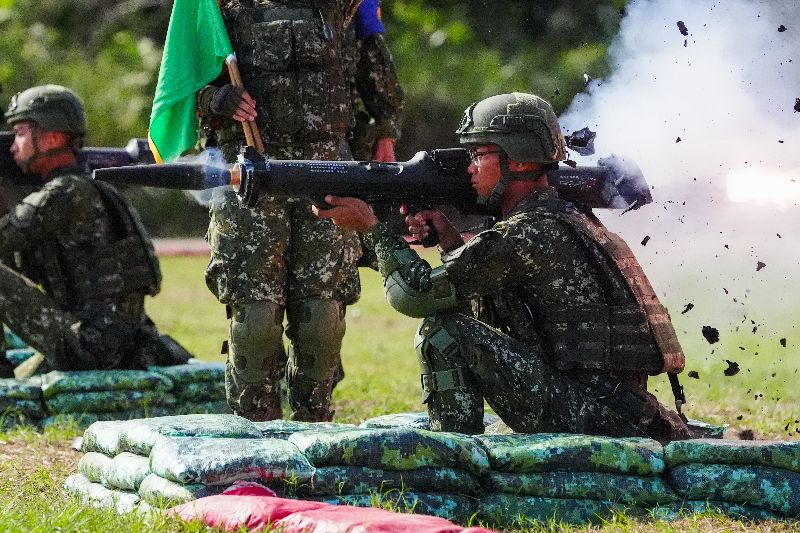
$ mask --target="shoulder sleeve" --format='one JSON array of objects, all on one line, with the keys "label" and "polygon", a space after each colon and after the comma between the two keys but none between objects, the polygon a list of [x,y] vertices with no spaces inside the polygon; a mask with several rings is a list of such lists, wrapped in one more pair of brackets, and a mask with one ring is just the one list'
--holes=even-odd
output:
[{"label": "shoulder sleeve", "polygon": [[374,33],[363,39],[359,39],[355,81],[356,90],[370,116],[376,121],[377,137],[399,138],[404,104],[404,94],[398,79],[393,59],[382,33]]}]

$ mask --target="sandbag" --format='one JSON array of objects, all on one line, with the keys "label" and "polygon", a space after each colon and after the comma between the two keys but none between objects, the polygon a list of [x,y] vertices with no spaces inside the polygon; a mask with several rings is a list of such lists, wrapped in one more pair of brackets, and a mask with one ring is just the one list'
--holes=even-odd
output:
[{"label": "sandbag", "polygon": [[91,424],[84,432],[81,444],[81,450],[84,452],[99,452],[109,457],[113,457],[119,453],[119,441],[123,425],[127,422],[123,421],[98,421]]},{"label": "sandbag", "polygon": [[217,485],[230,484],[239,479],[257,480],[264,483],[281,485],[285,480],[304,482],[310,479],[313,473],[313,467],[297,448],[288,441],[277,439],[269,439],[181,437],[163,437],[156,442],[150,454],[150,467],[152,472],[170,480],[181,483],[201,483],[205,485]]},{"label": "sandbag", "polygon": [[333,431],[343,429],[353,429],[357,427],[353,424],[349,424],[332,422],[308,422],[277,419],[268,421],[258,422],[253,422],[261,431],[263,436],[269,438],[277,438],[285,440],[289,438],[292,434],[303,431]]},{"label": "sandbag", "polygon": [[148,371],[156,373],[167,377],[176,385],[189,383],[215,381],[216,382],[224,382],[225,362],[196,362],[179,365],[167,366],[154,366],[148,367]]},{"label": "sandbag", "polygon": [[695,440],[674,441],[664,446],[664,452],[665,462],[669,468],[682,464],[692,463],[715,464],[748,465],[758,465],[789,470],[800,473],[800,441],[770,441],[736,440],[699,439]]},{"label": "sandbag", "polygon": [[536,496],[554,498],[605,500],[635,504],[655,504],[675,502],[680,498],[660,477],[651,476],[647,477],[607,473],[556,471],[539,473],[518,473],[490,472],[483,478],[483,485],[488,491],[507,493],[524,496]]},{"label": "sandbag", "polygon": [[529,527],[538,522],[547,522],[553,519],[558,523],[574,525],[580,525],[590,523],[599,523],[608,518],[615,512],[622,512],[626,511],[626,506],[606,500],[576,499],[518,496],[502,493],[488,493],[480,500],[477,509],[479,520],[497,527]]},{"label": "sandbag", "polygon": [[[141,370],[90,370],[86,371],[54,371],[30,379],[38,379],[45,399],[66,393],[82,393],[101,391],[118,391],[122,390],[167,392],[173,388],[172,381],[160,374]],[[108,409],[102,412],[123,409]]]},{"label": "sandbag", "polygon": [[90,482],[86,477],[81,474],[73,474],[67,478],[64,484],[64,490],[69,494],[80,499],[83,502],[99,508],[105,508],[114,509],[120,513],[126,513],[134,511],[141,498],[136,493],[121,491],[111,490],[99,484]]},{"label": "sandbag", "polygon": [[8,349],[23,349],[28,347],[26,343],[17,335],[11,331],[4,327],[4,335],[5,347]]},{"label": "sandbag", "polygon": [[654,519],[668,521],[679,520],[695,514],[710,513],[718,513],[739,520],[766,521],[781,521],[786,519],[766,510],[751,506],[718,501],[701,501],[693,500],[670,504],[660,505],[649,509],[649,516]]},{"label": "sandbag", "polygon": [[87,392],[67,392],[58,394],[45,399],[45,403],[48,410],[51,414],[74,413],[108,413],[135,410],[133,409],[163,408],[175,405],[177,401],[173,394],[153,390],[149,391],[129,390],[98,390]]},{"label": "sandbag", "polygon": [[167,511],[167,515],[178,517],[186,521],[200,520],[209,527],[221,529],[225,531],[238,532],[243,528],[251,532],[260,531],[269,524],[273,524],[279,520],[294,513],[321,508],[330,506],[320,502],[287,499],[268,496],[225,495],[221,495],[204,497],[172,508]]},{"label": "sandbag", "polygon": [[[358,426],[364,428],[387,428],[408,427],[429,430],[430,428],[429,416],[427,412],[415,412],[411,413],[402,413],[382,415],[365,420]],[[497,415],[486,413],[484,416],[484,426],[487,427],[501,420]]]},{"label": "sandbag", "polygon": [[138,489],[138,493],[142,500],[155,507],[160,508],[165,508],[185,503],[197,499],[217,494],[223,490],[225,486],[208,486],[200,484],[179,484],[152,473],[144,478],[140,484]]},{"label": "sandbag", "polygon": [[310,499],[336,505],[344,505],[369,508],[370,507],[384,507],[404,513],[411,513],[435,516],[461,523],[467,523],[476,511],[477,498],[456,494],[431,493],[412,491],[394,491],[382,493],[366,494],[345,494],[309,497]]},{"label": "sandbag", "polygon": [[16,414],[20,414],[27,418],[39,420],[45,418],[47,414],[42,403],[38,400],[22,399],[16,399],[0,398],[0,416],[12,416]]},{"label": "sandbag", "polygon": [[206,401],[191,402],[180,400],[178,404],[172,410],[172,415],[201,414],[223,414],[230,415],[234,413],[225,399],[220,400]]},{"label": "sandbag", "polygon": [[304,495],[374,494],[395,490],[414,490],[418,491],[477,495],[481,490],[479,480],[473,475],[463,470],[440,467],[432,467],[398,471],[394,470],[376,469],[354,466],[330,466],[316,468],[310,481],[297,487],[297,494]]},{"label": "sandbag", "polygon": [[541,434],[485,435],[474,437],[484,446],[493,470],[516,473],[554,471],[560,470],[571,471],[602,472],[641,475],[657,475],[664,471],[663,448],[658,442],[645,438],[617,438],[571,434],[561,434],[539,433]]},{"label": "sandbag", "polygon": [[218,400],[224,401],[226,397],[224,379],[213,381],[196,382],[186,383],[176,383],[173,392],[181,402],[193,402],[197,403]]},{"label": "sandbag", "polygon": [[365,429],[360,428],[333,432],[313,431],[294,433],[288,440],[295,444],[315,466],[337,466],[344,465],[393,470],[409,470],[425,467],[449,467],[463,469],[476,474],[486,471],[489,465],[485,451],[468,436],[454,433],[441,433],[411,428]]},{"label": "sandbag", "polygon": [[105,487],[113,489],[136,491],[145,477],[150,474],[149,463],[148,457],[139,456],[128,452],[123,452],[113,458],[107,465],[105,471],[105,475],[101,482]]},{"label": "sandbag", "polygon": [[24,348],[6,349],[5,353],[5,357],[10,364],[14,367],[18,366],[30,358],[37,353],[34,349],[26,347]]},{"label": "sandbag", "polygon": [[754,506],[792,517],[800,516],[800,474],[787,470],[761,466],[750,466],[686,464],[677,466],[668,472],[668,481],[677,492],[688,500],[715,500]]},{"label": "sandbag", "polygon": [[99,421],[118,421],[122,422],[149,417],[157,417],[172,414],[172,407],[150,407],[148,408],[138,408],[125,411],[102,413],[62,413],[50,416],[41,421],[41,427],[47,427],[53,425],[74,424],[84,429]]},{"label": "sandbag", "polygon": [[86,477],[90,482],[95,483],[104,484],[105,477],[111,463],[112,458],[102,453],[94,452],[88,452],[81,457],[78,466],[78,471]]},{"label": "sandbag", "polygon": [[41,402],[43,397],[41,388],[37,382],[29,380],[20,380],[12,378],[0,379],[0,401],[5,400],[32,400],[37,402]]},{"label": "sandbag", "polygon": [[234,415],[206,414],[188,414],[135,420],[126,423],[121,429],[119,436],[119,451],[127,451],[138,455],[149,456],[152,448],[159,438],[166,436],[196,437],[243,438],[261,438],[261,431],[250,420]]}]

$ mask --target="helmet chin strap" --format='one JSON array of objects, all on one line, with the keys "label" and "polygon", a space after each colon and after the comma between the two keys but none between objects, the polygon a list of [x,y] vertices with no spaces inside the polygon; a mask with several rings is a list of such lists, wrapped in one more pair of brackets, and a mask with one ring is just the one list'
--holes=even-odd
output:
[{"label": "helmet chin strap", "polygon": [[31,137],[33,148],[33,153],[21,166],[21,170],[24,174],[42,177],[41,175],[30,170],[33,163],[42,159],[56,155],[65,152],[74,152],[73,146],[69,145],[45,150],[41,150],[39,144],[39,135],[41,130],[37,126],[32,133]]},{"label": "helmet chin strap", "polygon": [[548,169],[529,171],[518,171],[512,172],[509,167],[509,159],[505,151],[499,152],[499,160],[501,173],[501,177],[488,197],[479,197],[479,201],[484,204],[490,209],[499,213],[503,196],[510,181],[536,181],[542,176],[548,173]]}]

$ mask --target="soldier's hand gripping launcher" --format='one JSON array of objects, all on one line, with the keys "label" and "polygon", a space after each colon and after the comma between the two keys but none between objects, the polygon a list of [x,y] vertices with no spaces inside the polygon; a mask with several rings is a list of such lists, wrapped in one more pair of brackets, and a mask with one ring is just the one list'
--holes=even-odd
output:
[{"label": "soldier's hand gripping launcher", "polygon": [[[238,192],[244,205],[254,206],[261,196],[293,197],[302,196],[310,197],[315,203],[321,203],[325,195],[348,196],[379,204],[407,204],[421,206],[452,205],[464,214],[490,214],[480,201],[471,185],[467,168],[470,163],[469,153],[463,148],[441,149],[418,153],[407,162],[276,160],[265,159],[249,147],[239,157],[239,162],[231,168],[182,163],[99,169],[94,171],[94,178],[114,183],[197,190],[226,185],[239,185]],[[648,186],[637,166],[612,155],[600,160],[597,167],[564,167],[549,173],[549,180],[563,198],[591,208],[635,209],[652,201]]]}]

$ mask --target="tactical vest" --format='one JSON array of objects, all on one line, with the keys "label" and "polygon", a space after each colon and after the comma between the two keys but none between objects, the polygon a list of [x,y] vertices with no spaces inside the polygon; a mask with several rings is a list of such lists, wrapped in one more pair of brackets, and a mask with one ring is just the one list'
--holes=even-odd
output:
[{"label": "tactical vest", "polygon": [[[343,13],[340,0],[283,1],[261,0],[231,0],[222,4],[223,17],[233,47],[236,52],[244,86],[256,101],[258,114],[256,121],[265,143],[279,145],[303,144],[327,140],[337,135],[345,136],[351,131],[353,120],[350,80],[354,71],[352,60],[344,50],[348,42],[355,46],[354,30],[348,26],[354,13]],[[231,131],[219,131],[220,144],[231,142],[231,136],[242,137],[237,123]]]},{"label": "tactical vest", "polygon": [[629,246],[617,235],[608,231],[598,220],[577,211],[567,202],[551,197],[546,210],[540,209],[537,213],[562,221],[572,229],[595,257],[606,297],[607,305],[592,304],[544,310],[537,320],[543,336],[551,346],[555,367],[564,370],[574,369],[643,372],[654,375],[664,372],[677,373],[684,369],[685,359],[667,310],[660,301]]}]

